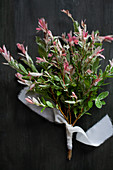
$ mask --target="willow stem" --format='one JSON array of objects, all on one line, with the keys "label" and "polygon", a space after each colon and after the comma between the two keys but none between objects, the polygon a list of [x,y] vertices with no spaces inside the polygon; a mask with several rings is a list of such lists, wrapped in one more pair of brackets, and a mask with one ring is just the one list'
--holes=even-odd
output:
[{"label": "willow stem", "polygon": [[83,107],[81,111],[73,123],[72,126],[76,125],[75,124],[81,116],[84,109]]},{"label": "willow stem", "polygon": [[68,104],[69,110],[69,111],[70,123],[71,125],[71,115],[70,108],[70,104]]},{"label": "willow stem", "polygon": [[68,119],[63,112],[57,101],[51,88],[50,89],[54,99],[55,103],[58,104],[58,107],[61,113],[69,124],[69,120]]},{"label": "willow stem", "polygon": [[[61,109],[61,107],[58,105],[58,107],[60,111],[69,124],[69,121],[68,118],[65,115]],[[58,104],[58,103],[57,103]]]}]

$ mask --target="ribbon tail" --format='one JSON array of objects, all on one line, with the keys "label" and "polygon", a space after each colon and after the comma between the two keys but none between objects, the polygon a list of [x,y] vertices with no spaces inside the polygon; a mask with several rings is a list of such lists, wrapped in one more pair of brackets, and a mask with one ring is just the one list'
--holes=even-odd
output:
[{"label": "ribbon tail", "polygon": [[[84,134],[78,132],[76,136],[76,140],[87,145],[94,146],[96,147],[101,145],[102,143],[113,135],[113,127],[110,119],[108,115],[107,115],[104,117],[98,122],[88,130],[87,129],[86,135],[82,135]],[[87,139],[86,137],[87,135]]]}]

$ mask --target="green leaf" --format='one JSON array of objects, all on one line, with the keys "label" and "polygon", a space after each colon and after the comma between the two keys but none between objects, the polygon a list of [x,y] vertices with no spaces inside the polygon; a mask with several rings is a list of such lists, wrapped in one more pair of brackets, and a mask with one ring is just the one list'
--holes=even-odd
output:
[{"label": "green leaf", "polygon": [[112,74],[113,70],[113,66],[110,71]]},{"label": "green leaf", "polygon": [[93,102],[92,101],[88,101],[88,105],[90,109],[93,105]]},{"label": "green leaf", "polygon": [[65,82],[66,84],[70,84],[70,79],[68,74],[65,74]]},{"label": "green leaf", "polygon": [[113,76],[108,75],[108,76],[105,77],[107,78],[113,78]]},{"label": "green leaf", "polygon": [[90,115],[91,115],[91,114],[87,112],[84,114]]},{"label": "green leaf", "polygon": [[26,76],[26,74],[18,70],[18,74],[19,73],[24,76],[25,74]]},{"label": "green leaf", "polygon": [[83,100],[81,99],[82,100],[77,100],[76,103],[82,103]]},{"label": "green leaf", "polygon": [[43,112],[44,111],[46,107],[42,108],[41,112]]},{"label": "green leaf", "polygon": [[51,108],[54,108],[53,104],[49,101],[46,101],[47,106]]},{"label": "green leaf", "polygon": [[105,83],[103,84],[101,85],[103,86],[111,84],[109,83]]},{"label": "green leaf", "polygon": [[33,72],[38,72],[36,68],[33,64],[31,64],[31,68]]},{"label": "green leaf", "polygon": [[25,68],[22,64],[19,63],[19,67],[21,71],[22,71],[26,74],[28,74],[27,70]]},{"label": "green leaf", "polygon": [[68,62],[70,63],[70,54],[68,50],[67,53],[66,57]]},{"label": "green leaf", "polygon": [[104,100],[100,102],[103,104],[101,105],[105,105],[106,104]]},{"label": "green leaf", "polygon": [[45,47],[45,43],[41,38],[37,36],[36,38],[36,42],[38,45],[38,52],[41,57],[44,57],[42,56],[47,57],[47,53]]},{"label": "green leaf", "polygon": [[95,35],[98,34],[99,34],[99,30],[96,30],[94,33]]},{"label": "green leaf", "polygon": [[41,96],[41,100],[44,105],[46,105],[46,102],[44,98],[42,97]]},{"label": "green leaf", "polygon": [[110,69],[110,65],[107,65],[105,69],[105,70],[107,73]]},{"label": "green leaf", "polygon": [[45,48],[45,43],[40,37],[36,36],[36,43],[41,45],[41,46]]},{"label": "green leaf", "polygon": [[59,96],[63,93],[61,91],[57,91],[57,96]]},{"label": "green leaf", "polygon": [[29,80],[31,78],[28,76],[22,76],[22,79]]},{"label": "green leaf", "polygon": [[56,104],[56,108],[59,110],[58,104]]},{"label": "green leaf", "polygon": [[16,60],[13,62],[13,66],[16,68],[14,69],[19,69],[18,62]]},{"label": "green leaf", "polygon": [[38,52],[41,58],[42,57],[45,56],[43,57],[47,58],[47,53],[44,47],[39,44],[38,45]]},{"label": "green leaf", "polygon": [[75,107],[73,111],[76,117],[77,114],[78,113],[76,108]]},{"label": "green leaf", "polygon": [[22,58],[19,60],[21,60],[27,65],[28,65],[28,61],[26,59]]},{"label": "green leaf", "polygon": [[88,80],[84,80],[84,85],[85,83],[86,87],[90,87],[90,81]]},{"label": "green leaf", "polygon": [[52,50],[50,50],[52,53],[57,54],[56,51]]},{"label": "green leaf", "polygon": [[39,85],[39,87],[45,88],[49,88],[51,86],[48,84],[46,85]]},{"label": "green leaf", "polygon": [[59,90],[63,88],[61,86],[57,86],[56,84],[51,81],[50,82],[54,85],[51,85],[51,88],[57,90]]},{"label": "green leaf", "polygon": [[80,31],[78,30],[79,24],[77,21],[76,21],[73,22],[74,30],[76,32]]},{"label": "green leaf", "polygon": [[77,102],[73,101],[64,101],[67,103],[71,104],[75,104]]},{"label": "green leaf", "polygon": [[76,85],[73,81],[71,85],[72,87],[76,87],[77,85],[77,83]]},{"label": "green leaf", "polygon": [[80,40],[78,43],[80,46],[81,47],[83,47],[83,44]]},{"label": "green leaf", "polygon": [[109,94],[109,92],[107,91],[100,93],[97,98],[100,100],[102,100],[108,96]]},{"label": "green leaf", "polygon": [[56,81],[60,81],[59,77],[55,75],[54,78]]},{"label": "green leaf", "polygon": [[97,49],[98,46],[102,46],[102,43],[100,43],[97,42],[95,43],[94,44]]},{"label": "green leaf", "polygon": [[99,58],[97,58],[94,63],[93,66],[93,70],[96,71],[97,71],[97,69],[99,65]]},{"label": "green leaf", "polygon": [[99,69],[99,74],[101,78],[103,76],[103,72],[102,69]]},{"label": "green leaf", "polygon": [[98,99],[96,99],[95,102],[96,107],[98,108],[102,108],[102,102]]}]

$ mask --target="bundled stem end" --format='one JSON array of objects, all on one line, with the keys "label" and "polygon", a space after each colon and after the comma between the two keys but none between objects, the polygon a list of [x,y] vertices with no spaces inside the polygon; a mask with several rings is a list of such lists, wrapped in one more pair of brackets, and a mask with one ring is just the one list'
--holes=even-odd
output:
[{"label": "bundled stem end", "polygon": [[69,149],[68,152],[68,160],[71,160],[72,156],[72,150]]}]

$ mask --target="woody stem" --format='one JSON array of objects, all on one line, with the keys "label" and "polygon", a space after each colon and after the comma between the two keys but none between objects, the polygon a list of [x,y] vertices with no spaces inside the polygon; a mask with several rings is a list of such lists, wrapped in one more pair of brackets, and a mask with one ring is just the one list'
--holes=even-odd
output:
[{"label": "woody stem", "polygon": [[84,109],[83,107],[81,111],[73,123],[72,126],[76,125],[75,124],[81,116]]},{"label": "woody stem", "polygon": [[58,107],[62,115],[63,115],[67,122],[69,122],[68,118],[66,117],[58,103],[54,95],[54,91],[53,93],[52,89],[50,89],[53,97],[56,104],[58,104]]},{"label": "woody stem", "polygon": [[71,115],[70,108],[70,104],[68,104],[69,110],[70,123],[69,121],[70,125],[71,123]]}]

